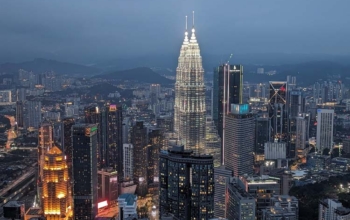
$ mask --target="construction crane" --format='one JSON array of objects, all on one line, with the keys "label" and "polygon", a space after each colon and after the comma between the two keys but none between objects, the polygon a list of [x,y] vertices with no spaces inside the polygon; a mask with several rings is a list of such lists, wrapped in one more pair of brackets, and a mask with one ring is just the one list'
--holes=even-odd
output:
[{"label": "construction crane", "polygon": [[232,53],[231,53],[229,58],[227,62],[226,62],[228,65],[233,55]]}]

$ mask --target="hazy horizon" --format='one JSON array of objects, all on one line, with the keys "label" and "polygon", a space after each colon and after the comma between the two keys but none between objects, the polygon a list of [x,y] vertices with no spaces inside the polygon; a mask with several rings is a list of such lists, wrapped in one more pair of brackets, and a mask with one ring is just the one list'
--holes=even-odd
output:
[{"label": "hazy horizon", "polygon": [[[307,56],[319,55],[336,56],[350,55],[350,45],[348,41],[350,34],[347,22],[350,18],[348,11],[350,1],[340,0],[335,3],[328,0],[296,0],[287,2],[274,0],[231,1],[227,0],[206,2],[198,0],[186,1],[171,0],[133,1],[46,1],[33,0],[29,1],[9,1],[1,0],[0,15],[0,62],[13,62],[33,59],[38,57],[86,64],[125,57],[163,56],[161,55],[177,56],[183,39],[185,27],[185,15],[191,17],[193,9],[195,13],[195,27],[202,54],[210,54],[224,57],[230,53],[239,54],[303,54]],[[188,26],[192,26],[190,17]]]}]

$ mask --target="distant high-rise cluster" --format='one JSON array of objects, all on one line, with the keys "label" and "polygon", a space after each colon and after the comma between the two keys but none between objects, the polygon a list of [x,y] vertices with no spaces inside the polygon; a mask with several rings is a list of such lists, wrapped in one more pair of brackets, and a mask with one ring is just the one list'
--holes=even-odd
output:
[{"label": "distant high-rise cluster", "polygon": [[339,101],[343,99],[346,91],[345,89],[345,85],[340,81],[326,81],[322,82],[316,82],[313,87],[313,96],[314,100],[317,104],[321,104],[327,102]]}]

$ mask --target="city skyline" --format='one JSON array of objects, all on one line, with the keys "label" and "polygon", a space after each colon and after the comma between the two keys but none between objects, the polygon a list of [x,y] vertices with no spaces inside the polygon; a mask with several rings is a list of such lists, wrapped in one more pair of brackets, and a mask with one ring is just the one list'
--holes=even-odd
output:
[{"label": "city skyline", "polygon": [[[89,219],[192,220],[221,219],[225,220],[242,219],[262,220],[283,218],[331,220],[330,216],[344,219],[350,218],[350,89],[349,66],[326,61],[289,67],[293,70],[279,68],[280,58],[271,66],[249,58],[250,65],[240,61],[240,53],[249,53],[253,47],[266,53],[287,50],[290,55],[300,50],[310,53],[328,36],[333,37],[316,50],[340,53],[339,47],[346,32],[333,32],[338,26],[329,26],[326,33],[318,37],[320,29],[318,22],[325,21],[323,25],[331,24],[346,11],[342,7],[333,18],[319,17],[311,2],[266,2],[244,3],[239,1],[225,4],[219,11],[210,2],[166,3],[157,0],[153,3],[100,3],[72,4],[68,11],[65,0],[56,9],[57,4],[38,3],[34,0],[32,5],[23,4],[20,10],[18,3],[7,3],[11,10],[18,9],[16,19],[6,11],[0,18],[0,41],[12,34],[10,41],[22,46],[21,35],[26,33],[26,46],[19,57],[16,47],[5,58],[21,60],[35,44],[32,37],[39,42],[38,50],[45,58],[19,64],[7,63],[0,66],[0,219],[28,219],[37,218],[74,220]],[[123,52],[122,65],[127,66],[131,56],[146,57],[134,60],[133,67],[146,63],[146,67],[115,71],[120,62],[110,65],[106,59]],[[21,29],[16,25],[34,5],[39,9],[24,21]],[[202,52],[202,47],[211,54],[231,52],[221,60]],[[68,52],[65,63],[49,60],[53,56],[59,57]],[[89,60],[89,66],[71,64],[77,60]],[[177,68],[164,61],[178,52],[172,63],[177,63]],[[97,57],[105,61],[104,68],[99,69],[100,64],[91,61]],[[156,60],[162,66],[153,66],[154,57],[160,56],[157,52],[167,54]],[[118,33],[113,28],[106,30],[114,21],[118,28]],[[11,16],[11,20],[3,23],[2,16]],[[93,12],[90,17],[84,20],[87,11]],[[120,7],[116,11],[106,5]],[[322,12],[328,3],[318,8]],[[165,5],[172,6],[170,10],[164,10]],[[182,30],[176,25],[182,20]],[[75,15],[69,14],[78,6]],[[51,12],[49,18],[40,20]],[[89,50],[96,52],[91,57]],[[74,31],[66,32],[70,26]],[[278,15],[286,15],[277,20]]]}]

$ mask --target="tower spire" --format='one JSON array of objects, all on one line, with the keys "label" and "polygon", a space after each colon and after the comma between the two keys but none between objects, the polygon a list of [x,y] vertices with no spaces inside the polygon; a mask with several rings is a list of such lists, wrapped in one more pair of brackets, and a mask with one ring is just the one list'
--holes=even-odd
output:
[{"label": "tower spire", "polygon": [[192,12],[193,22],[193,29],[194,27],[194,11]]},{"label": "tower spire", "polygon": [[185,27],[186,25],[185,36],[184,43],[187,44],[188,44],[189,40],[188,37],[187,24],[187,15],[185,16],[186,20],[186,24]]},{"label": "tower spire", "polygon": [[192,13],[192,32],[190,42],[195,43],[196,41],[195,31],[194,22],[194,10]]}]

